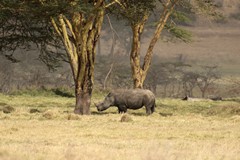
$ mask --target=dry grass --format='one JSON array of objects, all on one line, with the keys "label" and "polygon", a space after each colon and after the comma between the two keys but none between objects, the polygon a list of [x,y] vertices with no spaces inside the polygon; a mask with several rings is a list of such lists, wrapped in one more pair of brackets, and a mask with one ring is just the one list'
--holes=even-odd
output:
[{"label": "dry grass", "polygon": [[[7,114],[0,112],[0,159],[13,160],[19,159],[32,160],[54,159],[65,160],[77,160],[94,159],[98,160],[105,159],[113,159],[120,160],[124,159],[163,160],[190,159],[199,160],[206,159],[215,160],[226,159],[237,160],[240,156],[240,115],[224,117],[220,116],[206,116],[190,111],[179,112],[178,108],[184,108],[185,105],[189,109],[196,106],[207,107],[206,102],[191,104],[177,100],[168,100],[158,101],[158,107],[156,113],[150,116],[146,116],[144,109],[140,110],[132,111],[127,115],[117,114],[117,109],[114,108],[100,114],[96,112],[96,108],[92,108],[93,115],[87,116],[78,116],[71,113],[74,100],[73,98],[49,97],[16,96],[12,97],[0,95],[0,103],[5,103],[15,108],[14,112]],[[36,108],[41,112],[30,113],[30,108]],[[120,122],[123,117],[132,119],[130,121]],[[159,113],[164,113],[168,116],[163,116]],[[215,106],[214,101],[209,104]],[[175,105],[175,109],[168,109]],[[238,103],[230,102],[235,105],[240,103]],[[225,105],[226,102],[221,102]]]}]

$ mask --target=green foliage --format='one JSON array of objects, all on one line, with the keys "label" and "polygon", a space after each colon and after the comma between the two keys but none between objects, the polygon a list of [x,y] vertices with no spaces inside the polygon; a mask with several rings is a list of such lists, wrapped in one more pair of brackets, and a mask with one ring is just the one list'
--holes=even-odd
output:
[{"label": "green foliage", "polygon": [[201,11],[204,13],[210,13],[212,10],[214,6],[214,0],[195,0],[195,7],[196,7]]},{"label": "green foliage", "polygon": [[66,57],[64,45],[62,44],[62,40],[54,31],[50,18],[58,17],[60,14],[64,14],[66,18],[71,18],[74,12],[78,12],[85,13],[86,17],[90,15],[90,13],[94,13],[93,1],[77,0],[72,1],[52,0],[44,1],[46,0],[30,0],[32,1],[18,0],[10,1],[6,0],[2,0],[0,3],[0,53],[13,62],[18,62],[13,54],[17,49],[23,49],[28,50],[38,48],[41,52],[40,59],[50,68],[48,69],[53,69],[60,66],[60,61],[68,62]]},{"label": "green foliage", "polygon": [[167,29],[170,34],[171,32],[171,35],[185,42],[190,42],[192,37],[192,36],[191,32],[188,31],[175,25],[169,24],[171,25],[167,24],[165,25],[165,29]]},{"label": "green foliage", "polygon": [[[54,37],[53,31],[49,22],[49,17],[51,14],[50,12],[48,17],[46,12],[42,10],[44,10],[39,2],[40,1],[26,1],[18,0],[14,1],[0,1],[0,11],[1,15],[0,24],[0,53],[9,57],[7,54],[7,52],[13,53],[16,49],[22,48],[27,50],[33,47],[41,47],[42,44],[55,44],[53,45],[59,44]],[[10,55],[12,60],[14,60],[14,57]]]},{"label": "green foliage", "polygon": [[136,24],[142,21],[144,16],[147,15],[148,15],[153,11],[156,6],[156,0],[147,0],[149,1],[143,0],[123,0],[120,2],[124,5],[121,7],[117,6],[113,6],[113,7],[109,9],[110,13],[112,13],[118,17],[118,18],[127,20],[130,24]]},{"label": "green foliage", "polygon": [[10,95],[16,96],[21,95],[38,96],[47,96],[45,97],[52,96],[56,96],[67,97],[69,98],[74,97],[74,91],[66,88],[51,88],[53,89],[49,88],[50,89],[46,88],[41,88],[37,89],[31,89],[19,90],[11,92]]},{"label": "green foliage", "polygon": [[172,13],[172,18],[173,16],[174,20],[180,23],[187,23],[191,22],[191,20],[185,12],[176,10]]},{"label": "green foliage", "polygon": [[193,6],[194,9],[196,13],[199,13],[204,15],[205,16],[212,18],[214,20],[219,21],[223,21],[224,17],[221,13],[216,10],[219,6],[220,7],[214,0],[195,0],[195,2]]}]

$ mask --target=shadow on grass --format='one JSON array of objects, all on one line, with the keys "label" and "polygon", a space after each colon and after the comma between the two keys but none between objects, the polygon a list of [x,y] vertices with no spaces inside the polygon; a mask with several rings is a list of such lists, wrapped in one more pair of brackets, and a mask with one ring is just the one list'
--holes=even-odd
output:
[{"label": "shadow on grass", "polygon": [[53,93],[59,96],[70,98],[75,97],[72,93],[67,92],[57,88],[58,89],[52,89],[52,92],[55,92]]},{"label": "shadow on grass", "polygon": [[[91,114],[94,115],[104,115],[111,114],[122,115],[123,113],[118,113],[118,111],[114,112],[116,111],[112,111],[102,112],[92,111]],[[147,114],[142,112],[127,112],[124,114],[127,114],[135,116],[147,116]]]},{"label": "shadow on grass", "polygon": [[142,112],[129,112],[128,114],[136,116],[147,116],[147,114]]},{"label": "shadow on grass", "polygon": [[173,115],[173,113],[161,113],[161,112],[158,114],[164,117],[174,116]]},{"label": "shadow on grass", "polygon": [[109,112],[102,112],[92,111],[91,114],[94,115],[101,115],[114,114],[118,114],[118,112],[113,112],[115,111]]}]

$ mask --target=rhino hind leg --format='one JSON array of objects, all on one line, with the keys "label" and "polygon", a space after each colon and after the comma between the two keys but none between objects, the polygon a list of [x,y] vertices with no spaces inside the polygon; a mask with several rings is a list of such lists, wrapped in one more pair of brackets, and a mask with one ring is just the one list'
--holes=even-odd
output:
[{"label": "rhino hind leg", "polygon": [[153,103],[151,103],[145,106],[146,107],[146,111],[147,115],[148,115],[152,114],[155,110],[155,102]]},{"label": "rhino hind leg", "polygon": [[155,110],[156,104],[154,100],[154,103],[151,108],[151,109],[152,114]]},{"label": "rhino hind leg", "polygon": [[152,113],[151,108],[151,106],[149,105],[147,106],[146,107],[146,111],[147,115],[150,115]]}]

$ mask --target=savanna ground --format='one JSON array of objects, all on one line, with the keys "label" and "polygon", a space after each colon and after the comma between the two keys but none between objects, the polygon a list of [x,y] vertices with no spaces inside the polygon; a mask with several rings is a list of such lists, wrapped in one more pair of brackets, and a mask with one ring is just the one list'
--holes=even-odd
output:
[{"label": "savanna ground", "polygon": [[[91,109],[92,113],[90,116],[80,116],[72,114],[74,103],[74,98],[69,98],[53,95],[47,95],[41,94],[36,96],[28,94],[10,95],[0,95],[0,160],[38,160],[45,159],[74,160],[95,159],[99,160],[104,159],[119,159],[148,160],[159,159],[163,160],[188,159],[200,160],[205,159],[218,160],[222,159],[231,160],[237,160],[240,156],[240,103],[239,99],[229,99],[219,102],[207,101],[191,102],[183,101],[179,99],[157,99],[157,105],[156,112],[149,116],[145,116],[145,109],[135,110],[129,110],[128,114],[118,114],[116,108],[112,108],[104,112],[98,113],[93,105]],[[103,99],[104,94],[93,94],[93,101],[97,102]],[[16,110],[8,112],[7,108],[12,107]]]},{"label": "savanna ground", "polygon": [[[41,94],[31,92],[26,94],[6,95],[0,94],[0,160],[49,160],[53,159],[60,160],[102,160],[108,159],[121,160],[125,159],[140,160],[180,160],[184,159],[189,160],[240,160],[240,98],[233,99],[226,99],[223,101],[207,101],[189,102],[178,99],[164,99],[158,98],[156,112],[149,116],[145,116],[145,108],[136,111],[129,110],[127,115],[118,114],[116,108],[112,108],[99,114],[93,104],[91,110],[93,115],[87,116],[79,116],[72,113],[74,106],[75,99],[58,96],[46,93]],[[192,27],[188,28],[193,34],[193,41],[190,43],[183,43],[177,42],[173,43],[165,42],[161,42],[155,47],[154,54],[159,55],[163,60],[176,58],[180,55],[183,55],[187,63],[199,65],[215,65],[219,66],[224,78],[239,77],[240,57],[239,51],[240,49],[239,40],[240,38],[239,21],[226,24],[220,24],[204,25],[209,22],[202,22]],[[19,71],[42,71],[43,69],[37,66],[34,56],[31,65],[21,67],[20,64],[12,64],[13,70],[6,75],[14,75],[17,82],[21,81],[21,77],[17,76],[18,71],[21,75],[26,75]],[[236,13],[239,13],[238,0],[232,0],[230,1],[224,0],[224,11],[228,13],[236,9]],[[102,53],[109,53],[112,41],[106,42],[102,39]],[[98,102],[104,98],[104,94],[93,94],[93,102]],[[25,54],[22,59],[27,59],[24,64],[29,64],[31,55]],[[220,95],[224,97],[230,97],[225,89]],[[108,35],[109,37],[109,32],[103,31],[101,36]],[[50,79],[57,83],[51,72]],[[143,42],[149,42],[149,38],[144,38]],[[7,79],[10,83],[14,80]],[[147,45],[141,46],[146,49]],[[125,122],[120,121],[125,118]],[[12,106],[15,110],[11,111]]]}]

